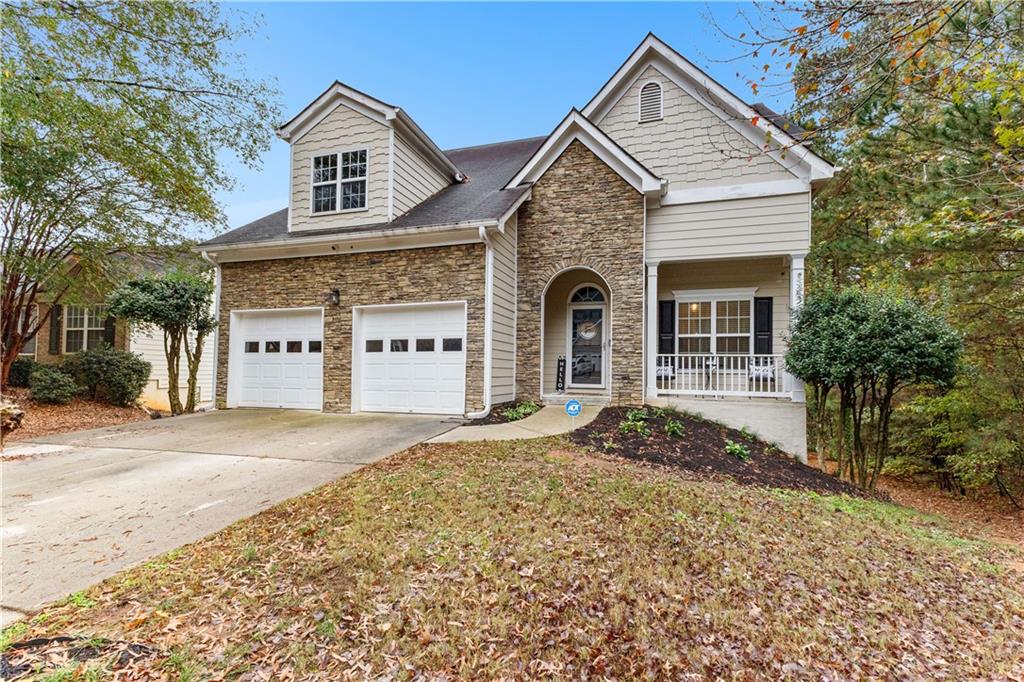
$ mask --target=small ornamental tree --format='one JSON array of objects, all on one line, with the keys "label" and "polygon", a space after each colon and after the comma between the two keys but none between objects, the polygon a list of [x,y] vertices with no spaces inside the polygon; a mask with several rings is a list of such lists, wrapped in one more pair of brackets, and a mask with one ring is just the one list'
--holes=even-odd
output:
[{"label": "small ornamental tree", "polygon": [[[840,397],[840,424],[837,448],[841,471],[848,469],[851,480],[864,489],[873,490],[889,452],[889,431],[895,396],[909,386],[950,387],[958,371],[962,340],[945,321],[929,313],[916,303],[882,292],[849,288],[811,295],[797,316],[786,362],[789,371],[814,387],[816,401],[822,406],[830,390],[837,389]],[[846,447],[847,424],[850,432],[849,451]]]},{"label": "small ornamental tree", "polygon": [[[126,282],[108,296],[109,312],[116,317],[125,319],[143,328],[156,327],[163,331],[164,347],[168,370],[168,397],[172,414],[191,413],[195,410],[197,380],[205,339],[215,328],[216,322],[211,313],[213,287],[208,277],[194,274],[176,274],[163,277],[147,277]],[[179,366],[183,348],[187,364],[187,398],[183,407],[180,399]]]}]

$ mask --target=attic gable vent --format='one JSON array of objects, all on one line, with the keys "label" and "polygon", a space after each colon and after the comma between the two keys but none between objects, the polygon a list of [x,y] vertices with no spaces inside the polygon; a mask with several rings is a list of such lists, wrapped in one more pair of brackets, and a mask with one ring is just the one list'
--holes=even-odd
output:
[{"label": "attic gable vent", "polygon": [[648,82],[641,88],[639,96],[639,123],[661,120],[663,116],[663,97],[661,85],[657,82]]}]

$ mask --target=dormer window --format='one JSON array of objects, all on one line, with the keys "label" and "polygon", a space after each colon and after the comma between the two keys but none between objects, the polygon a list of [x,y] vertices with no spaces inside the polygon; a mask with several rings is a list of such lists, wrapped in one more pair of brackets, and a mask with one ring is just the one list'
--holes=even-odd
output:
[{"label": "dormer window", "polygon": [[367,191],[367,160],[368,150],[364,149],[317,155],[312,158],[312,214],[319,214],[366,209]]},{"label": "dormer window", "polygon": [[656,121],[663,119],[663,92],[660,83],[652,81],[643,85],[639,94],[639,123]]}]

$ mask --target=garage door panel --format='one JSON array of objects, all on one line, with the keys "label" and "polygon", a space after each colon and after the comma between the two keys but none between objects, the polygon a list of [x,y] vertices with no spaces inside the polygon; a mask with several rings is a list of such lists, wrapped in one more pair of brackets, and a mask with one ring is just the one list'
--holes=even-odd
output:
[{"label": "garage door panel", "polygon": [[[465,308],[462,304],[363,311],[359,332],[364,342],[359,355],[361,409],[368,411],[411,412],[459,414],[464,412],[465,356],[463,351],[441,352],[444,337],[465,340]],[[367,340],[381,341],[369,347],[382,348],[381,352],[367,352]]]},{"label": "garage door panel", "polygon": [[237,328],[230,331],[239,338],[238,351],[240,356],[239,389],[239,406],[266,407],[283,407],[301,409],[322,409],[322,352],[310,352],[310,343],[314,342],[323,348],[321,311],[315,310],[238,313]]}]

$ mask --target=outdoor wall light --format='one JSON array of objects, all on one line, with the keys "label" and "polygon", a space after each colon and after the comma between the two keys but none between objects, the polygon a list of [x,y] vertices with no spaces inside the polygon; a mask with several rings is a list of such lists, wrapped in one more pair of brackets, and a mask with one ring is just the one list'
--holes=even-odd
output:
[{"label": "outdoor wall light", "polygon": [[340,290],[336,288],[329,291],[327,298],[327,302],[332,305],[336,306],[340,305]]}]

